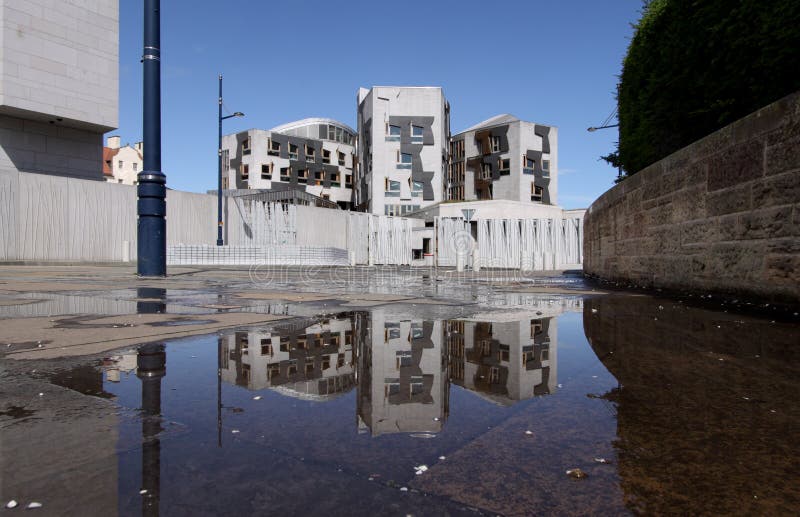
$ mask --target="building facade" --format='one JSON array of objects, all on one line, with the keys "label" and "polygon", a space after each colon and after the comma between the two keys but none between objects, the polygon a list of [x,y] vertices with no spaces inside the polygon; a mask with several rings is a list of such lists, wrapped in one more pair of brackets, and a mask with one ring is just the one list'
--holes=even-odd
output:
[{"label": "building facade", "polygon": [[355,188],[357,210],[383,215],[403,215],[443,200],[443,182],[447,168],[450,108],[440,87],[376,87],[369,89],[361,88],[358,93],[358,148],[361,173]]},{"label": "building facade", "polygon": [[128,185],[136,185],[138,182],[138,173],[143,169],[143,142],[137,142],[132,146],[128,144],[120,146],[120,136],[110,136],[107,140],[107,144],[103,149],[103,175],[107,182]]},{"label": "building facade", "polygon": [[43,0],[0,0],[0,128],[0,172],[29,172],[89,179],[102,180],[102,134],[115,129],[118,123],[118,55],[119,9],[117,0],[100,0],[78,3]]},{"label": "building facade", "polygon": [[502,200],[528,202],[550,205],[557,205],[558,137],[557,128],[524,121],[511,115],[505,114],[488,119],[450,138],[450,160],[445,185],[445,199],[451,201]]},{"label": "building facade", "polygon": [[335,120],[320,118],[310,118],[282,125],[269,130],[252,129],[223,137],[222,152],[223,188],[227,190],[257,189],[262,190],[298,189],[338,204],[341,208],[348,209],[352,207],[356,168],[356,134],[354,130]]}]

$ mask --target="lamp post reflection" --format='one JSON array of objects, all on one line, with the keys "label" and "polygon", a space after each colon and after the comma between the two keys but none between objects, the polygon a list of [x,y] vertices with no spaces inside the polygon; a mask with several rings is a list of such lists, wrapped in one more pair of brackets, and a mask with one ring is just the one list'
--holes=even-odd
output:
[{"label": "lamp post reflection", "polygon": [[137,376],[142,382],[141,406],[142,412],[142,487],[144,491],[142,499],[142,515],[149,516],[159,516],[160,488],[160,440],[158,436],[163,429],[161,423],[161,381],[166,373],[166,359],[165,346],[161,344],[145,344],[138,349],[137,362]]}]

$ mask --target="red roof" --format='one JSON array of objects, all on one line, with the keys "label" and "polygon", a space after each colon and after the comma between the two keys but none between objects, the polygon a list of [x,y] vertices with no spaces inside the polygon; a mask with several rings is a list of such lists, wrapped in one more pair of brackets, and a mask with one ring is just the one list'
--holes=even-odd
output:
[{"label": "red roof", "polygon": [[119,148],[115,149],[103,146],[103,160],[102,171],[104,177],[112,177],[112,161],[114,157],[119,152]]}]

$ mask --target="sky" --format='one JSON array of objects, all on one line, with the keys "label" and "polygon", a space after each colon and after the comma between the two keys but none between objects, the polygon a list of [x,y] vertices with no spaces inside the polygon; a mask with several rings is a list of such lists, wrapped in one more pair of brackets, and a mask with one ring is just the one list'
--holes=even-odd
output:
[{"label": "sky", "polygon": [[[492,116],[508,112],[523,120],[559,127],[559,204],[567,208],[587,207],[612,185],[617,171],[598,158],[614,150],[618,136],[616,128],[587,132],[587,127],[599,125],[615,108],[614,92],[634,23],[640,16],[641,0],[546,0],[492,1],[406,0],[402,2],[287,0],[163,0],[161,4],[162,128],[162,168],[172,189],[201,192],[216,188],[218,74],[224,75],[224,113],[244,112],[246,117],[224,120],[224,135],[250,128],[269,129],[280,124],[308,117],[328,117],[356,127],[356,96],[358,88],[376,85],[441,86],[451,106],[452,134]],[[120,1],[120,97],[119,130],[110,133],[131,144],[142,139],[142,1]]]}]

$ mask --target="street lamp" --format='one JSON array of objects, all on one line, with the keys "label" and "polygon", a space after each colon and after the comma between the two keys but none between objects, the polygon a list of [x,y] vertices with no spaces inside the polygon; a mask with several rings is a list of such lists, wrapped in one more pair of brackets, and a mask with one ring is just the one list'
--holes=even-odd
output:
[{"label": "street lamp", "polygon": [[618,124],[613,124],[609,125],[604,125],[597,127],[591,127],[587,128],[587,131],[592,132],[593,132],[599,129],[603,129],[608,128],[617,127],[620,125]]},{"label": "street lamp", "polygon": [[221,246],[224,244],[223,239],[222,198],[222,121],[229,118],[238,117],[243,117],[244,113],[238,111],[230,115],[222,116],[222,109],[223,102],[222,93],[222,82],[223,76],[219,75],[218,123],[218,210],[217,233],[217,246]]},{"label": "street lamp", "polygon": [[[594,132],[600,129],[619,127],[619,123],[615,124],[607,124],[598,126],[594,126],[587,128],[587,132]],[[622,174],[621,165],[618,160],[618,175],[617,182],[622,178]],[[616,114],[616,110],[606,119],[607,121],[610,119]]]}]

